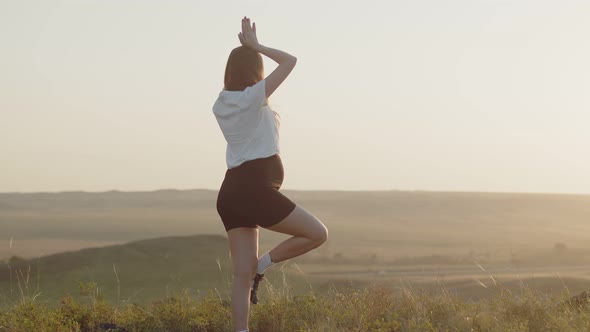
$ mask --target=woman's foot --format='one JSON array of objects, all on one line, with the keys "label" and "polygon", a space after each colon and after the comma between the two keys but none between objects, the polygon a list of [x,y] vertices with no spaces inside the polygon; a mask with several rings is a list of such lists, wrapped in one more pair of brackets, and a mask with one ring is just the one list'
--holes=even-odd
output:
[{"label": "woman's foot", "polygon": [[257,304],[258,302],[257,293],[260,280],[261,282],[264,278],[264,274],[262,274],[256,273],[255,277],[254,278],[253,285],[251,290],[250,299],[253,304]]}]

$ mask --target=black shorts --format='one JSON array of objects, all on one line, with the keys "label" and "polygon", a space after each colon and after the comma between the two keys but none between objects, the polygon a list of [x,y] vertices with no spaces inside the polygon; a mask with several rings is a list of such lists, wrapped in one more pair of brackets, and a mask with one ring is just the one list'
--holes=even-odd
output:
[{"label": "black shorts", "polygon": [[267,227],[277,224],[290,214],[297,205],[279,191],[284,178],[283,165],[279,154],[273,156],[246,161],[238,166],[227,170],[217,198],[217,210],[227,231],[234,228],[241,227],[257,228],[258,226]]}]

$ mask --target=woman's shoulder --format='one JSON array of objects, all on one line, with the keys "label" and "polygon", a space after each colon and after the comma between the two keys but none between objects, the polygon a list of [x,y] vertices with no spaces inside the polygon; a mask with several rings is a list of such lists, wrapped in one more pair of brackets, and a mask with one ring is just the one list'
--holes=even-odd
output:
[{"label": "woman's shoulder", "polygon": [[266,99],[265,86],[265,80],[263,79],[252,85],[247,87],[243,90],[239,90],[235,91],[223,89],[219,94],[218,98],[221,102],[225,102],[234,105],[238,105],[243,108],[252,108],[260,107],[265,104]]},{"label": "woman's shoulder", "polygon": [[243,95],[247,95],[255,93],[259,93],[262,90],[263,93],[265,93],[265,79],[263,79],[251,85],[244,88],[244,90],[226,90],[224,87],[220,92],[220,94],[235,96]]}]

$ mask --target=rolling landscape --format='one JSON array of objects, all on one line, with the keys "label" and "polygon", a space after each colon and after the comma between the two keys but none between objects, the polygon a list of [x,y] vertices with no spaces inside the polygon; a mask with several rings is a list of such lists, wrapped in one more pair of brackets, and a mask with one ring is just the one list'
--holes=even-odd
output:
[{"label": "rolling landscape", "polygon": [[[329,240],[325,245],[307,255],[278,265],[270,271],[267,286],[261,293],[276,291],[292,294],[326,294],[335,289],[356,289],[378,285],[387,286],[400,291],[406,288],[429,290],[443,288],[463,299],[476,300],[495,296],[500,288],[518,292],[523,286],[557,296],[566,293],[574,295],[590,287],[590,195],[583,195],[397,191],[287,191],[283,192],[323,221],[329,229]],[[113,304],[146,303],[186,290],[195,298],[202,298],[212,291],[226,299],[230,291],[231,271],[226,237],[215,208],[216,190],[158,190],[149,192],[119,192],[0,193],[0,221],[2,238],[0,242],[0,304],[11,305],[26,295],[50,306],[57,306],[60,298],[68,293],[80,300],[84,298],[81,290],[83,283],[96,282],[98,292]],[[260,253],[287,236],[260,229]]]}]

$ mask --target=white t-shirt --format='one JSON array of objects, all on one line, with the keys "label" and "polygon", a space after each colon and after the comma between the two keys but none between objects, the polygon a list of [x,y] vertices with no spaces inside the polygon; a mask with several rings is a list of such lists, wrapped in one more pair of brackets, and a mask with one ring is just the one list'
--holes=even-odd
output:
[{"label": "white t-shirt", "polygon": [[212,108],[227,143],[226,156],[227,168],[234,168],[249,160],[268,157],[279,153],[279,133],[280,121],[277,113],[268,106],[265,90],[265,78],[242,91],[234,91],[222,90]]}]

